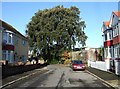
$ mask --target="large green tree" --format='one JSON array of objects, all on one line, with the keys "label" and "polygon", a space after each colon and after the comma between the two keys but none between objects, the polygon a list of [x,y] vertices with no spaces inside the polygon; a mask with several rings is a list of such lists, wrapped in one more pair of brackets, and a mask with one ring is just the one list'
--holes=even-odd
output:
[{"label": "large green tree", "polygon": [[86,42],[87,36],[85,34],[84,30],[85,26],[86,28],[85,21],[82,21],[80,17],[80,12],[78,8],[74,6],[72,6],[69,8],[65,8],[62,6],[57,6],[55,7],[50,9],[40,10],[37,12],[35,14],[31,19],[27,26],[28,30],[27,31],[30,46],[36,49],[37,47],[40,50],[43,55],[44,59],[49,59],[54,56],[54,57],[58,57],[59,53],[60,53],[64,50],[70,50],[76,45],[76,41],[77,42],[83,46],[85,45],[85,40]]}]

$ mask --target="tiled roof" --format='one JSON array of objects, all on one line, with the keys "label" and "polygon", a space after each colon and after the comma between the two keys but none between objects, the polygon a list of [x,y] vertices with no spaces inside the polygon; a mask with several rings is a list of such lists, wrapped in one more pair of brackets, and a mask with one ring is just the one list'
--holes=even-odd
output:
[{"label": "tiled roof", "polygon": [[107,28],[108,27],[110,23],[109,21],[105,21],[104,24]]},{"label": "tiled roof", "polygon": [[116,11],[114,12],[113,12],[116,16],[120,17],[120,11]]}]

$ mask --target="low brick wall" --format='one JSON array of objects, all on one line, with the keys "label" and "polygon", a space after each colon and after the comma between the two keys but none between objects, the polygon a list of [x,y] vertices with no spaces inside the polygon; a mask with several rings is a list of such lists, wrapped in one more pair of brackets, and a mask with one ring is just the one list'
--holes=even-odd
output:
[{"label": "low brick wall", "polygon": [[6,77],[18,74],[29,71],[34,69],[41,68],[47,66],[47,64],[45,63],[43,64],[39,64],[25,65],[14,66],[6,65],[2,65],[2,79],[6,78]]}]

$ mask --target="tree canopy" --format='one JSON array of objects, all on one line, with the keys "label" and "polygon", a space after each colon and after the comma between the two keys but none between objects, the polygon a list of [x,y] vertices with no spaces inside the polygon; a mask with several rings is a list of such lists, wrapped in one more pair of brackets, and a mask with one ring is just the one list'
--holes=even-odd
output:
[{"label": "tree canopy", "polygon": [[85,34],[84,30],[85,26],[86,28],[85,21],[82,21],[81,17],[80,19],[80,13],[79,8],[75,7],[76,6],[72,6],[69,8],[65,8],[62,6],[57,6],[50,9],[38,10],[35,14],[31,19],[31,20],[27,25],[27,31],[26,31],[28,35],[29,41],[30,46],[34,48],[34,49],[38,48],[45,59],[49,59],[51,55],[57,57],[58,57],[59,53],[63,51],[64,50],[70,50],[76,45],[76,41],[77,42],[83,46],[85,45],[85,40],[86,42],[87,36]]}]

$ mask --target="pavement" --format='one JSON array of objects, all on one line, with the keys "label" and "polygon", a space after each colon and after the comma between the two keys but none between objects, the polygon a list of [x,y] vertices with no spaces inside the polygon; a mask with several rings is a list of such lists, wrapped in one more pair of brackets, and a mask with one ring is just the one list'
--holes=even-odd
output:
[{"label": "pavement", "polygon": [[89,67],[85,69],[87,70],[86,71],[99,79],[109,85],[115,89],[120,89],[120,76],[118,76],[111,72],[108,72],[97,69]]}]

